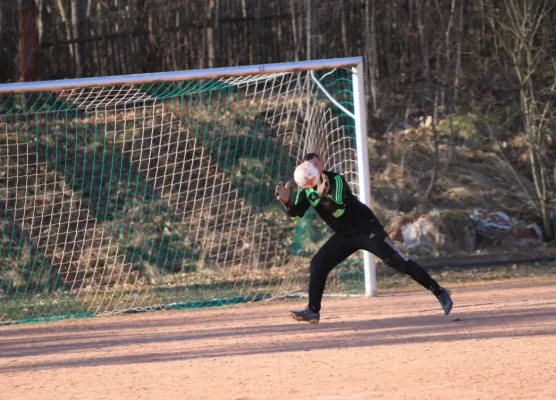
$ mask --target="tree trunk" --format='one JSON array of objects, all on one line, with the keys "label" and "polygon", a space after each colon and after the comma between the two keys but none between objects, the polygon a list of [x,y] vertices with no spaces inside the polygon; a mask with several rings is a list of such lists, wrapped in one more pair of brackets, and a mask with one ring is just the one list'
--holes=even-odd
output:
[{"label": "tree trunk", "polygon": [[[60,16],[64,25],[66,32],[66,40],[68,41],[72,41],[72,29],[67,19],[67,15],[63,0],[57,0],[57,4]],[[74,49],[73,45],[68,45],[71,57],[74,58]],[[100,3],[99,6],[100,8]]]},{"label": "tree trunk", "polygon": [[312,19],[312,4],[311,0],[306,0],[306,11],[305,9],[306,15],[306,59],[311,60],[313,56],[312,55],[313,48],[312,47],[312,23],[311,25]]},{"label": "tree trunk", "polygon": [[368,58],[369,71],[368,75],[370,79],[370,90],[372,105],[372,113],[376,112],[378,106],[377,104],[378,94],[376,81],[378,77],[377,67],[378,69],[378,56],[376,42],[376,9],[374,0],[366,0],[365,5],[366,47]]},{"label": "tree trunk", "polygon": [[[459,91],[462,59],[461,55],[462,51],[463,29],[463,21],[464,1],[460,1],[459,22],[457,34],[456,55],[456,61],[454,77],[453,95],[451,101],[451,114],[455,113],[458,107]],[[456,136],[453,128],[452,119],[450,120],[450,133],[451,143],[449,159],[449,163],[454,161],[457,157],[457,149]]]},{"label": "tree trunk", "polygon": [[[429,110],[428,104],[430,104],[430,97],[433,92],[433,111],[432,126],[434,153],[433,165],[430,182],[424,196],[424,201],[428,200],[438,177],[439,155],[439,151],[438,134],[436,129],[439,95],[438,90],[435,86],[432,79],[429,63],[429,48],[427,42],[428,38],[423,19],[423,13],[426,12],[425,21],[429,21],[431,5],[429,0],[425,6],[420,0],[417,0],[417,5],[416,9],[417,15],[417,22],[422,53],[423,71],[426,78],[426,90],[424,98],[422,101],[422,109]],[[436,57],[437,65],[436,69],[439,70],[439,57]]]},{"label": "tree trunk", "polygon": [[543,229],[544,237],[546,241],[550,241],[554,239],[554,232],[553,228],[554,228],[552,221],[552,210],[548,205],[546,201],[541,201],[541,210]]},{"label": "tree trunk", "polygon": [[44,26],[43,22],[44,8],[44,0],[37,0],[37,8],[38,14],[37,21],[38,41],[39,45],[42,42],[44,34]]},{"label": "tree trunk", "polygon": [[18,52],[19,78],[20,81],[36,81],[38,77],[37,60],[38,39],[37,28],[37,10],[35,0],[19,0],[18,8],[19,18],[19,48]]},{"label": "tree trunk", "polygon": [[[253,49],[252,41],[250,39],[248,24],[244,22],[243,27],[243,50],[245,54],[248,54],[248,62],[251,66],[254,62]],[[246,0],[241,0],[242,19],[247,20],[247,5]]]},{"label": "tree trunk", "polygon": [[435,90],[434,101],[434,106],[432,122],[433,143],[434,149],[433,167],[430,182],[424,197],[425,201],[429,200],[432,191],[435,185],[438,178],[439,164],[439,142],[438,133],[436,127],[437,123],[438,97],[438,90]]},{"label": "tree trunk", "polygon": [[347,26],[346,14],[345,10],[346,4],[341,2],[340,7],[340,17],[342,45],[343,51],[344,54],[348,54],[348,47],[347,30]]},{"label": "tree trunk", "polygon": [[[421,110],[427,110],[433,93],[429,62],[429,50],[427,41],[428,37],[423,20],[423,13],[429,8],[428,5],[423,5],[422,0],[416,0],[416,6],[417,26],[419,34],[419,38],[420,44],[423,69],[423,74],[426,80],[424,95],[420,96],[421,100]],[[429,21],[426,17],[425,20]]]},{"label": "tree trunk", "polygon": [[76,77],[83,77],[85,69],[84,66],[83,51],[84,47],[80,39],[84,38],[86,30],[86,6],[84,0],[71,0],[71,7],[72,33],[75,41],[74,48],[74,54],[76,69]]},{"label": "tree trunk", "polygon": [[206,37],[208,52],[208,68],[214,68],[215,62],[215,57],[214,34],[214,30],[213,26],[214,22],[214,15],[213,11],[215,8],[216,3],[214,2],[217,0],[210,0],[208,4],[207,16],[208,20],[206,31],[207,36]]},{"label": "tree trunk", "polygon": [[299,56],[300,42],[297,27],[296,14],[297,16],[294,6],[294,0],[290,0],[289,4],[290,4],[291,21],[293,38],[294,56],[295,61],[299,61]]},{"label": "tree trunk", "polygon": [[[452,44],[451,36],[452,26],[454,24],[454,20],[456,8],[456,0],[452,0],[450,15],[448,25],[446,31],[446,64],[443,69],[442,96],[442,105],[447,104],[450,128],[450,152],[445,167],[443,171],[444,173],[448,170],[456,155],[456,133],[453,124],[453,115],[456,110],[457,91],[456,87],[458,83],[459,66],[461,57],[461,35],[458,34],[457,41],[458,42],[456,50],[456,65],[454,79],[454,84],[453,95],[450,99],[450,92],[448,86],[448,72],[452,70],[451,50]],[[459,26],[461,27],[461,22]]]}]

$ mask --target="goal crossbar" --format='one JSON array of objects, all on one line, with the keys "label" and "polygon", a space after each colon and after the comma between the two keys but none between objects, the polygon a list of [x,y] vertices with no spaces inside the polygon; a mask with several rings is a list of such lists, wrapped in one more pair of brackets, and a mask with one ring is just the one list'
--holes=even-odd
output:
[{"label": "goal crossbar", "polygon": [[104,86],[131,85],[150,83],[154,83],[224,78],[251,75],[273,74],[283,72],[295,72],[329,68],[355,67],[363,62],[362,56],[345,58],[313,60],[294,62],[263,64],[255,65],[179,71],[109,76],[32,82],[24,82],[0,84],[0,94],[6,94],[69,89],[86,88]]}]

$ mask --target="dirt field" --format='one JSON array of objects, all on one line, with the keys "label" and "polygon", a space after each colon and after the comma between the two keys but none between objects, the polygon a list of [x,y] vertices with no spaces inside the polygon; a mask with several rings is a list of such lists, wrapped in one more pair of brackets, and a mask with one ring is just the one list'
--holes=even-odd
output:
[{"label": "dirt field", "polygon": [[320,325],[312,326],[290,320],[286,311],[304,306],[305,301],[278,301],[210,309],[151,313],[36,324],[0,327],[0,399],[253,399],[556,399],[556,280],[495,283],[452,288],[455,305],[452,316],[443,317],[434,297],[424,292],[380,296],[376,298],[326,298]]}]

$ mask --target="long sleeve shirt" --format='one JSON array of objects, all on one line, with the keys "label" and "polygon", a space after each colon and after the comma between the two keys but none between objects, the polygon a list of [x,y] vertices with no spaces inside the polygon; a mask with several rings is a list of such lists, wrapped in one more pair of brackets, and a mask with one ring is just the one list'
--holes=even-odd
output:
[{"label": "long sleeve shirt", "polygon": [[328,171],[322,171],[328,177],[329,185],[328,194],[323,198],[319,197],[316,187],[305,189],[299,189],[295,197],[295,201],[290,201],[286,206],[287,212],[293,220],[298,220],[302,218],[310,206],[314,207],[319,216],[331,227],[334,232],[344,234],[359,232],[368,233],[372,232],[376,224],[380,225],[376,217],[369,207],[359,201],[353,194],[344,178],[339,174]]}]

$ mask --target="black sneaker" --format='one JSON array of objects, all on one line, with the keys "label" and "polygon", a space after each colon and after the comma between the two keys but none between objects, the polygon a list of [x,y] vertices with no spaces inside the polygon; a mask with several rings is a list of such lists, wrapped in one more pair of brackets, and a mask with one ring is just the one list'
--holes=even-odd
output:
[{"label": "black sneaker", "polygon": [[435,296],[438,300],[442,306],[445,315],[448,315],[451,311],[453,306],[453,302],[451,298],[449,290],[446,289],[441,287],[438,291],[434,293]]},{"label": "black sneaker", "polygon": [[309,308],[308,307],[301,311],[294,311],[290,312],[291,317],[297,321],[302,322],[308,322],[312,324],[318,324],[320,320],[320,314],[314,312]]}]

